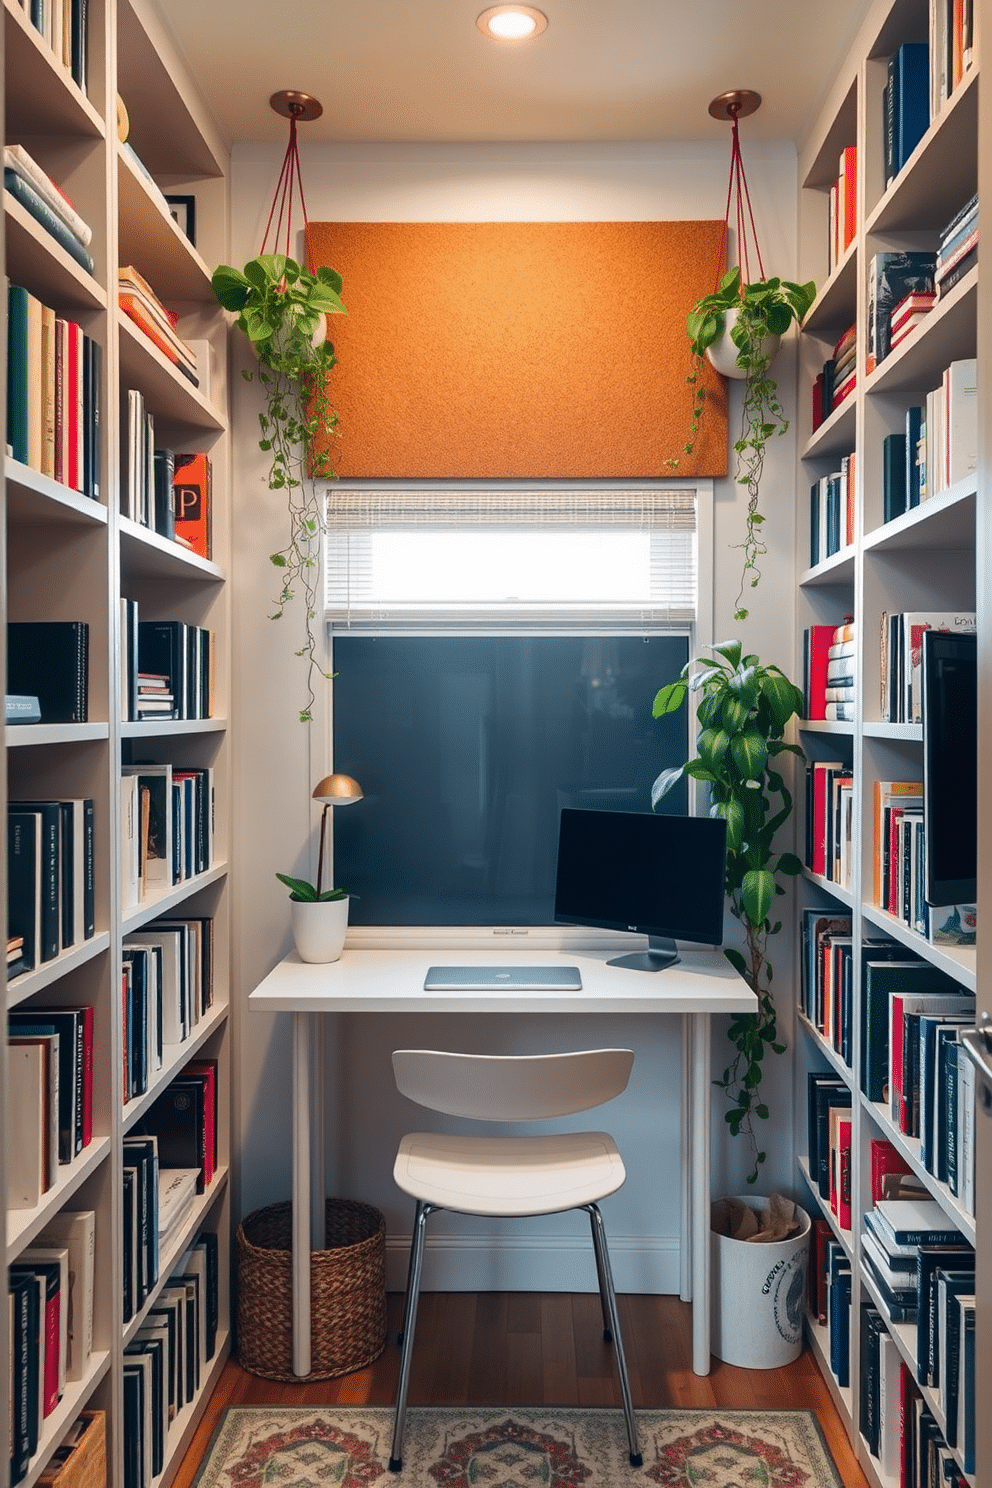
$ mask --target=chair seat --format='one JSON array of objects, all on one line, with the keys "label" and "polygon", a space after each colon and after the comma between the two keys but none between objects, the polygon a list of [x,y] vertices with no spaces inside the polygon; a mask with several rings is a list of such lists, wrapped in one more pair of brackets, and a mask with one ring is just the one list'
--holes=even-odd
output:
[{"label": "chair seat", "polygon": [[491,1216],[525,1216],[561,1212],[595,1202],[619,1189],[625,1181],[625,1165],[611,1136],[602,1132],[564,1133],[542,1136],[487,1137],[427,1132],[407,1134],[400,1143],[394,1168],[395,1183],[405,1192],[426,1203],[464,1213]]}]

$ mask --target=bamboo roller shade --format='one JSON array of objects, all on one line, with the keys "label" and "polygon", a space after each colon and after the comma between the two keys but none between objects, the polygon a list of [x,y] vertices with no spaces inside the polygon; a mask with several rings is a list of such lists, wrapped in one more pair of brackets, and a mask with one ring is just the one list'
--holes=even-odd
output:
[{"label": "bamboo roller shade", "polygon": [[333,399],[341,417],[340,475],[379,478],[586,478],[724,475],[727,469],[726,384],[706,363],[707,404],[696,452],[669,472],[664,461],[679,456],[690,427],[692,393],[685,376],[693,369],[684,320],[699,296],[712,291],[723,226],[716,221],[682,222],[502,223],[310,223],[309,236],[316,264],[331,264],[341,273],[347,315],[328,317],[340,364],[333,373]]}]

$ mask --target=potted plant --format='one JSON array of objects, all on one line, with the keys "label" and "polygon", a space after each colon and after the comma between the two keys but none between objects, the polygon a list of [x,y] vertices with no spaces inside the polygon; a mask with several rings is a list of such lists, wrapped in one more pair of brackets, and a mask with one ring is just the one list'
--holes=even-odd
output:
[{"label": "potted plant", "polygon": [[281,619],[286,606],[299,592],[304,606],[304,641],[296,653],[305,659],[308,697],[299,717],[304,723],[312,720],[314,670],[320,670],[314,626],[323,516],[318,484],[332,478],[339,422],[330,397],[329,375],[336,362],[334,347],[326,336],[326,314],[346,312],[340,298],[342,280],[334,269],[322,265],[312,274],[284,254],[263,254],[249,261],[242,270],[224,264],[212,276],[213,291],[223,308],[237,313],[237,326],[247,337],[258,360],[257,373],[245,372],[246,380],[257,376],[265,401],[260,415],[260,449],[269,456],[268,487],[286,494],[289,522],[286,546],[269,557],[282,579],[273,619]]},{"label": "potted plant", "polygon": [[341,888],[319,889],[307,881],[277,872],[276,878],[290,889],[291,921],[296,948],[302,960],[313,963],[324,963],[334,961],[340,957],[347,931],[349,898],[356,896]]},{"label": "potted plant", "polygon": [[[706,394],[700,375],[702,359],[706,355],[723,375],[736,376],[745,382],[740,435],[734,445],[737,457],[735,480],[748,490],[748,510],[744,540],[740,545],[745,556],[734,619],[747,619],[748,611],[742,603],[745,586],[756,587],[760,578],[759,560],[767,550],[760,532],[765,518],[757,509],[766,443],[773,435],[786,433],[788,426],[770,368],[781,337],[793,322],[800,326],[817,294],[814,281],[800,284],[775,277],[744,283],[739,265],[725,271],[715,291],[699,300],[686,321],[694,362],[687,380],[694,391],[690,433],[683,452],[692,454],[700,430]],[[679,461],[669,460],[671,468]]]},{"label": "potted plant", "polygon": [[735,639],[712,646],[714,660],[689,660],[677,680],[660,688],[653,702],[654,717],[675,713],[690,695],[696,697],[696,754],[683,765],[662,771],[651,788],[654,807],[684,775],[709,786],[712,815],[724,818],[727,825],[726,889],[732,914],[742,923],[746,949],[728,948],[724,953],[758,996],[758,1011],[732,1018],[728,1033],[735,1052],[717,1082],[730,1103],[724,1117],[733,1135],[744,1134],[752,1149],[752,1168],[747,1181],[754,1184],[766,1154],[759,1146],[754,1123],[770,1114],[761,1094],[764,1055],[785,1051],[777,1031],[768,941],[782,926],[772,915],[776,897],[785,893],[782,879],[799,873],[803,865],[793,852],[777,850],[774,839],[790,817],[794,800],[775,761],[785,752],[804,758],[802,749],[782,737],[791,718],[803,709],[802,693],[776,665],[763,666],[756,655],[743,653],[742,643]]}]

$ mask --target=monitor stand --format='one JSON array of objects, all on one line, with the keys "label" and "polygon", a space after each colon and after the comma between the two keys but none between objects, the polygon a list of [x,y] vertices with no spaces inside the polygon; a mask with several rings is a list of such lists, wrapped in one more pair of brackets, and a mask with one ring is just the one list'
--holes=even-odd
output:
[{"label": "monitor stand", "polygon": [[608,960],[608,965],[643,971],[656,972],[678,963],[680,960],[675,941],[667,937],[649,936],[647,951],[630,953]]}]

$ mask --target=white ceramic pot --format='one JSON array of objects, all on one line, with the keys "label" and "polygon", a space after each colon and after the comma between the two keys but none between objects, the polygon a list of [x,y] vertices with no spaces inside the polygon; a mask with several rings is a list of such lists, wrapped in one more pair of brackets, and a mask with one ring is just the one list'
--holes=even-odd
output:
[{"label": "white ceramic pot", "polygon": [[312,963],[325,963],[335,961],[340,957],[347,932],[349,898],[313,902],[290,902],[292,929],[297,950],[302,960]]},{"label": "white ceramic pot", "polygon": [[[737,364],[738,348],[731,338],[730,333],[737,320],[738,312],[735,308],[725,312],[725,321],[724,328],[707,350],[707,356],[711,363],[720,374],[728,378],[743,379],[747,372]],[[767,356],[770,364],[777,353],[782,338],[777,335],[769,335],[762,341],[760,349],[763,356]]]},{"label": "white ceramic pot", "polygon": [[[781,1367],[797,1359],[802,1350],[811,1222],[808,1214],[796,1204],[800,1231],[779,1242],[751,1243],[711,1231],[711,1350],[717,1358],[739,1367],[764,1369]],[[763,1201],[752,1195],[741,1199],[752,1208],[759,1211]]]}]

